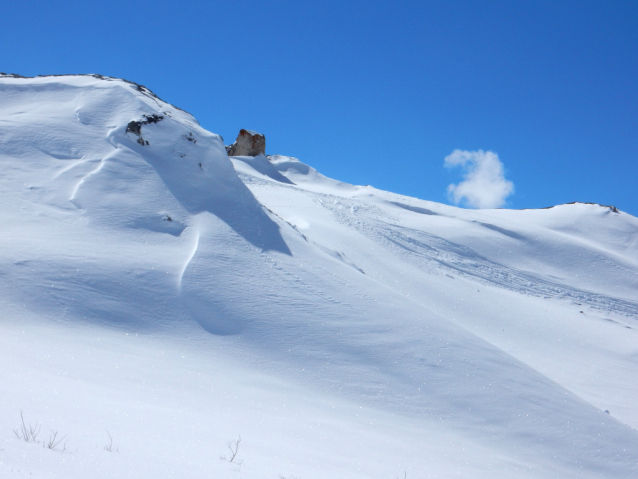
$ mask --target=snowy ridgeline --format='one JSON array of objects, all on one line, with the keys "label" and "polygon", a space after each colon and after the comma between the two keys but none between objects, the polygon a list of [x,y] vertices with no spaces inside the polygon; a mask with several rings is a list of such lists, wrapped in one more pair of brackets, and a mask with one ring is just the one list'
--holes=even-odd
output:
[{"label": "snowy ridgeline", "polygon": [[0,76],[0,171],[3,233],[0,237],[1,341],[0,477],[384,478],[467,477],[638,478],[638,219],[600,205],[572,204],[541,210],[465,210],[332,180],[292,157],[228,157],[221,137],[203,129],[191,115],[161,100],[144,87],[116,79],[90,75],[28,78]]}]

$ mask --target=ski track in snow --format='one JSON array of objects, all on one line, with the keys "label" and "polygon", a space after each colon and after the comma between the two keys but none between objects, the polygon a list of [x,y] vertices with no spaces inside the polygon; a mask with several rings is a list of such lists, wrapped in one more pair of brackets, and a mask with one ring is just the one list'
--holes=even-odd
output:
[{"label": "ski track in snow", "polygon": [[[584,304],[606,313],[615,313],[638,321],[638,303],[578,289],[562,284],[549,282],[533,275],[498,264],[485,258],[466,246],[455,244],[435,235],[422,231],[397,225],[396,218],[387,215],[379,208],[357,199],[307,191],[303,193],[312,198],[318,204],[332,213],[336,221],[366,236],[394,255],[407,262],[418,265],[421,269],[432,274],[443,273],[452,273],[473,280],[480,284],[488,284],[520,293],[537,297],[570,300],[580,305]],[[239,175],[246,184],[259,187],[287,189],[293,187],[273,183],[240,172]]]}]

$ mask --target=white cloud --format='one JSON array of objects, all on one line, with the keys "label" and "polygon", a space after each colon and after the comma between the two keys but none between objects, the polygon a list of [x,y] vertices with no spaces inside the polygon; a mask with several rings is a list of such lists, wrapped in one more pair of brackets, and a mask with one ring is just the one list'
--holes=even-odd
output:
[{"label": "white cloud", "polygon": [[495,208],[503,206],[507,197],[514,192],[514,184],[510,181],[506,180],[504,176],[503,165],[497,154],[491,151],[484,152],[483,150],[473,151],[454,150],[444,161],[446,167],[451,168],[460,165],[464,170],[464,181],[458,184],[450,184],[447,189],[449,197],[455,204],[462,203],[472,208]]}]

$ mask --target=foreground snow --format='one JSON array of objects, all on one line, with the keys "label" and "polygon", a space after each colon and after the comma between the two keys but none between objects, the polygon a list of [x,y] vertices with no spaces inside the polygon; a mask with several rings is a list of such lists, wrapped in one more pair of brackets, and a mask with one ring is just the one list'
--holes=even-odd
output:
[{"label": "foreground snow", "polygon": [[[192,117],[140,87],[117,79],[82,77],[0,78],[0,132],[2,243],[0,250],[2,397],[0,412],[0,474],[9,477],[344,477],[637,477],[638,473],[638,370],[636,366],[638,314],[638,219],[599,205],[576,204],[529,211],[493,210],[470,211],[331,180],[295,159],[281,156],[227,158],[221,137],[203,130]],[[20,426],[20,410],[28,423],[41,422],[40,440],[49,439],[52,429],[66,436],[66,451],[18,440],[11,430]],[[227,443],[242,438],[233,463]]]}]

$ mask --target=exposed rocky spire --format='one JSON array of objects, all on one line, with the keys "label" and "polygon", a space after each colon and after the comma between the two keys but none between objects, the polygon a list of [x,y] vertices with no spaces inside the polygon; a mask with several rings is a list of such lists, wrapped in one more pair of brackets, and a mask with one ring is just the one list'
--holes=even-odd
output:
[{"label": "exposed rocky spire", "polygon": [[251,130],[241,129],[236,140],[232,145],[226,146],[226,149],[229,156],[256,156],[260,154],[265,154],[265,146],[266,142],[264,134],[259,133]]}]

